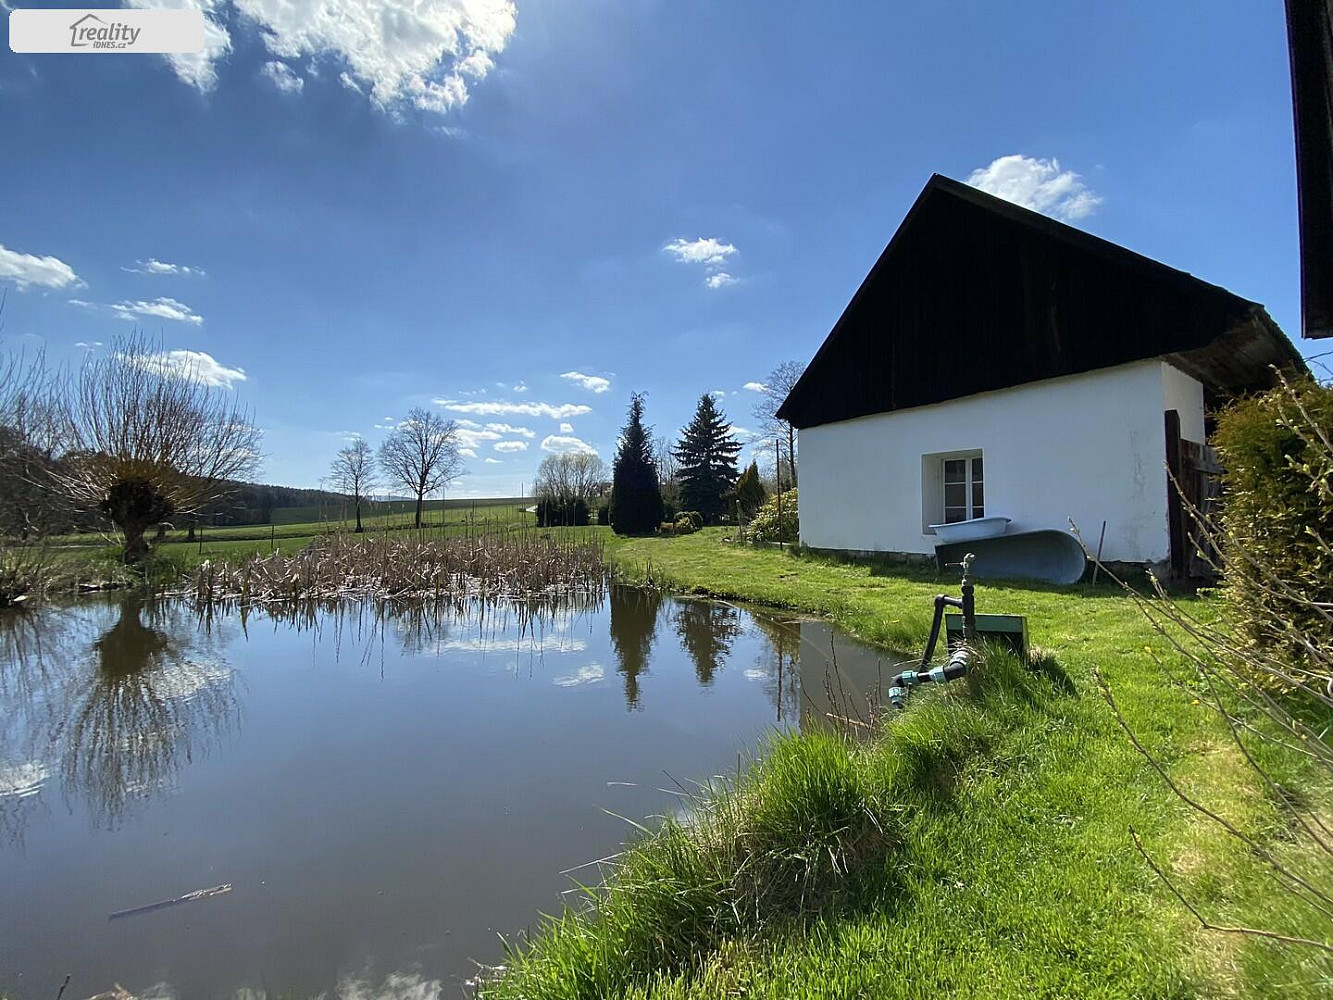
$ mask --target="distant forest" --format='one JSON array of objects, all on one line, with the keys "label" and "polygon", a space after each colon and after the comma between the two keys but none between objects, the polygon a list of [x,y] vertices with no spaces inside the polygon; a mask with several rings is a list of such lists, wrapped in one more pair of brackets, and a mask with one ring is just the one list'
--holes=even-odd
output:
[{"label": "distant forest", "polygon": [[[342,510],[352,499],[344,495],[317,489],[307,489],[252,483],[238,483],[229,497],[219,504],[212,517],[205,518],[206,523],[218,525],[236,525],[286,523],[320,519],[320,511],[325,517],[338,518]],[[294,512],[298,507],[303,517],[283,516]]]},{"label": "distant forest", "polygon": [[[220,526],[303,523],[347,518],[353,515],[353,497],[335,492],[251,483],[238,483],[231,494],[212,514],[204,519],[205,524]],[[363,515],[411,513],[415,501],[407,497],[363,501]],[[523,498],[497,498],[481,500],[428,500],[425,508],[429,510],[466,506],[474,503],[479,506],[516,502]]]}]

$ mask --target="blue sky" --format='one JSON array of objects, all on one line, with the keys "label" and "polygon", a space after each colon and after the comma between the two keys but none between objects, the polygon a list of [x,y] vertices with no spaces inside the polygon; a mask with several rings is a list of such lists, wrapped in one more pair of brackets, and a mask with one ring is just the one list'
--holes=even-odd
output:
[{"label": "blue sky", "polygon": [[0,158],[0,283],[8,287],[4,340],[43,340],[51,357],[72,362],[137,324],[238,392],[264,430],[264,481],[315,486],[350,433],[374,442],[417,403],[469,422],[470,473],[450,495],[513,495],[550,449],[593,447],[609,462],[630,391],[647,391],[650,422],[674,436],[702,393],[716,390],[735,424],[752,428],[753,384],[781,360],[810,358],[932,171],[975,181],[1262,303],[1298,344],[1299,296],[1290,88],[1281,3],[747,3],[704,0],[190,0],[211,18],[209,57],[19,55],[0,49],[0,113],[6,150]]}]

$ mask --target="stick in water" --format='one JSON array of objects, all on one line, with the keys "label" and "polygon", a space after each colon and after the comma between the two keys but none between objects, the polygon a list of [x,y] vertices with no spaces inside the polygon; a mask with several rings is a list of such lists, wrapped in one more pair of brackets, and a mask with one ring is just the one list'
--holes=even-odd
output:
[{"label": "stick in water", "polygon": [[233,887],[230,883],[209,888],[196,890],[175,898],[115,912],[109,915],[108,919],[111,920],[145,913],[187,902],[205,899],[232,891]]}]

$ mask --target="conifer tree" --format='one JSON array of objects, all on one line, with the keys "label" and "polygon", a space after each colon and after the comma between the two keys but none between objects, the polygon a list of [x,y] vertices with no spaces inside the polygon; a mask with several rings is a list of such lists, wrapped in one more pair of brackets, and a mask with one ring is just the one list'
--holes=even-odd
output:
[{"label": "conifer tree", "polygon": [[740,510],[741,516],[747,519],[753,516],[762,505],[766,497],[766,492],[761,480],[756,460],[752,461],[738,479],[734,492],[734,498]]},{"label": "conifer tree", "polygon": [[733,437],[726,417],[717,407],[713,396],[705,394],[700,400],[695,416],[683,432],[674,452],[680,466],[681,500],[683,509],[700,513],[707,523],[717,523],[725,508],[725,499],[737,481],[737,457],[742,447]]},{"label": "conifer tree", "polygon": [[612,528],[618,534],[641,534],[655,531],[663,518],[663,503],[654,459],[651,435],[643,423],[644,399],[642,394],[632,394],[628,422],[622,431],[619,447],[613,464],[613,486],[610,513]]}]

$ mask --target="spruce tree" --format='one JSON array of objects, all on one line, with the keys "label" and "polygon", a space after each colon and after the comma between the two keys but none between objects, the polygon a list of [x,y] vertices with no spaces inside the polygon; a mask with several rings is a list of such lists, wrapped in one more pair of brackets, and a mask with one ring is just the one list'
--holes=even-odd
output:
[{"label": "spruce tree", "polygon": [[613,487],[610,511],[611,524],[615,533],[622,535],[648,533],[657,530],[663,516],[663,505],[653,453],[651,437],[643,422],[644,403],[643,394],[632,394],[628,422],[622,431],[619,447],[613,464]]},{"label": "spruce tree", "polygon": [[737,456],[743,446],[732,436],[727,418],[717,407],[713,396],[705,394],[700,400],[695,416],[683,432],[674,452],[680,466],[681,500],[683,509],[700,513],[707,523],[717,523],[725,509],[726,497],[737,481]]}]

